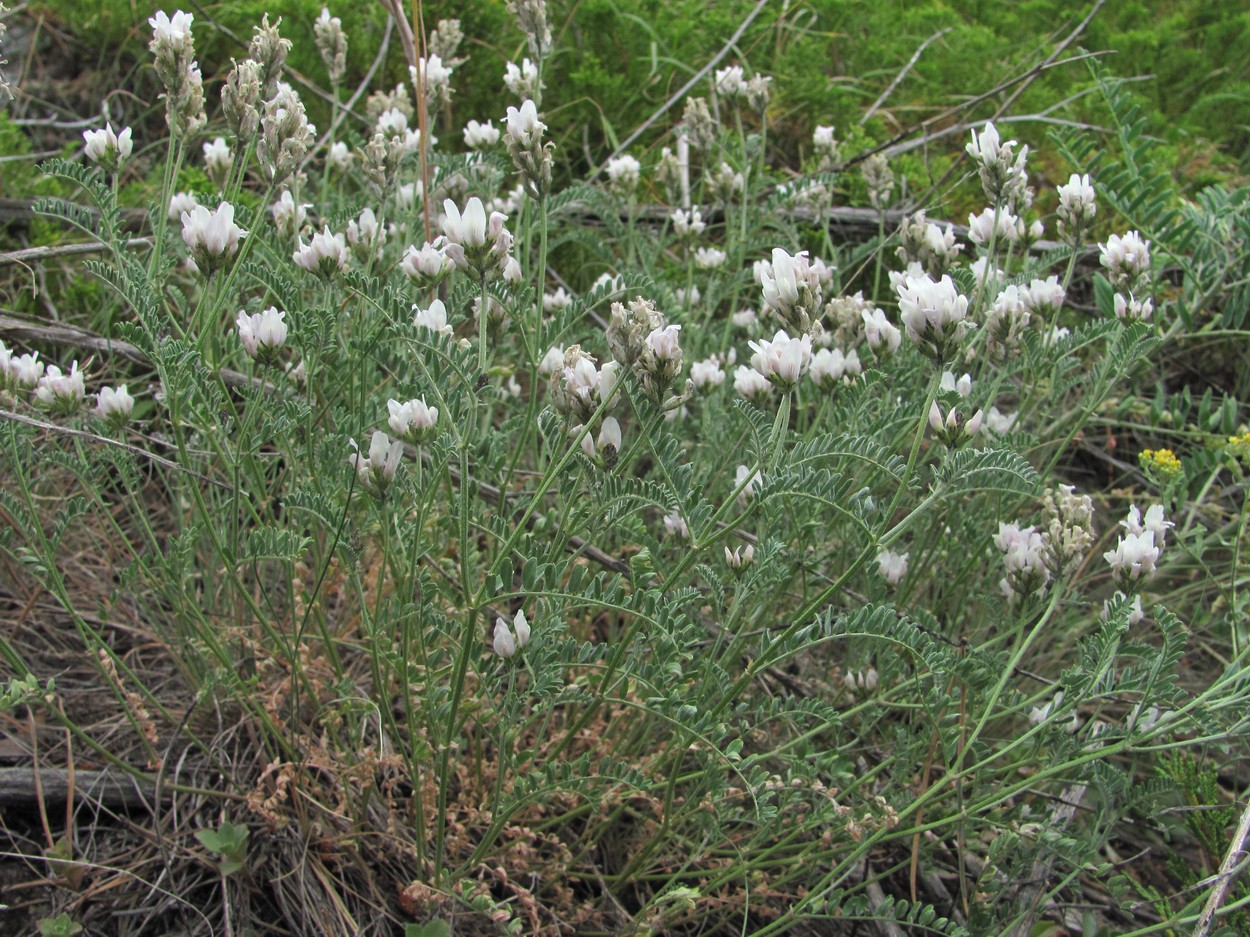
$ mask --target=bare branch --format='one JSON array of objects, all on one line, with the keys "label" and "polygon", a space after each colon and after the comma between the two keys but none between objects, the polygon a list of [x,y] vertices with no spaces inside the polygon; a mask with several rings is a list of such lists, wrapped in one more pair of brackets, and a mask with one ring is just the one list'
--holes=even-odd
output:
[{"label": "bare branch", "polygon": [[[40,262],[58,257],[85,255],[105,252],[111,249],[110,244],[96,241],[61,245],[49,245],[19,250],[0,254],[0,267]],[[126,239],[121,246],[128,248],[150,246],[150,240],[145,237]]]},{"label": "bare branch", "polygon": [[742,36],[750,24],[767,5],[768,0],[760,0],[739,26],[735,32],[716,55],[657,110],[629,135],[601,165],[589,176],[587,182],[595,179],[610,160],[625,152],[636,139],[660,117],[685,96],[687,92],[706,76],[728,53]]},{"label": "bare branch", "polygon": [[858,122],[862,126],[867,122],[880,106],[893,92],[916,63],[923,52],[932,42],[951,30],[952,27],[945,27],[937,32],[921,43],[909,60],[889,85],[867,110]]}]

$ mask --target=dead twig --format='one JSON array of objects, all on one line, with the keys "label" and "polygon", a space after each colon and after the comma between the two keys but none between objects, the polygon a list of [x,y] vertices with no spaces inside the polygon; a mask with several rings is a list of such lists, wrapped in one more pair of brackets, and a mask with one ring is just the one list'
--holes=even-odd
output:
[{"label": "dead twig", "polygon": [[922,42],[908,61],[889,85],[865,112],[858,122],[862,127],[889,97],[914,66],[925,49],[933,42],[951,30],[953,27],[945,27],[932,35]]},{"label": "dead twig", "polygon": [[745,18],[735,32],[716,55],[657,110],[632,132],[614,151],[589,177],[587,181],[593,181],[612,159],[625,152],[631,144],[657,120],[679,101],[721,61],[736,44],[749,26],[768,3],[768,0],[760,0]]},{"label": "dead twig", "polygon": [[1243,868],[1247,850],[1246,845],[1250,835],[1250,804],[1248,804],[1242,815],[1227,852],[1215,877],[1215,884],[1201,913],[1193,933],[1193,937],[1207,937],[1220,907],[1238,872]]},{"label": "dead twig", "polygon": [[0,807],[33,807],[41,796],[43,803],[65,803],[73,796],[113,809],[134,809],[145,808],[155,795],[155,781],[147,778],[141,779],[107,770],[89,771],[30,766],[0,768]]},{"label": "dead twig", "polygon": [[[0,337],[20,340],[25,342],[46,343],[77,348],[119,356],[139,364],[150,365],[150,359],[136,346],[125,341],[109,338],[62,323],[51,324],[18,316],[10,312],[0,310]],[[260,379],[229,369],[220,369],[217,374],[223,383],[229,387],[250,385],[272,393],[276,390],[275,386]]]},{"label": "dead twig", "polygon": [[[58,257],[101,253],[111,249],[111,245],[103,242],[96,241],[61,245],[50,245],[23,249],[0,254],[0,267],[23,264],[30,262],[40,262]],[[150,246],[150,240],[145,237],[127,239],[121,245],[126,248]]]},{"label": "dead twig", "polygon": [[201,481],[232,491],[233,487],[221,481],[210,478],[141,448],[108,437],[42,421],[6,410],[0,410],[0,419],[24,424],[58,434],[71,436],[122,449],[156,464],[191,476]]}]

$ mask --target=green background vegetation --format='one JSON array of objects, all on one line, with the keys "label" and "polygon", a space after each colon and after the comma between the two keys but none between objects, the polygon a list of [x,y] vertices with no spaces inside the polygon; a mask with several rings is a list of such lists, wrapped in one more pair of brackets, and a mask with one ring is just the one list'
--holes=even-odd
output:
[{"label": "green background vegetation", "polygon": [[[921,43],[940,30],[949,30],[929,47],[864,131],[875,142],[990,88],[1041,59],[1092,7],[1047,0],[1012,3],[983,2],[812,0],[789,4],[769,2],[729,57],[776,78],[771,159],[775,164],[796,165],[816,123],[836,124],[843,139]],[[1077,45],[1089,51],[1110,51],[1102,58],[1110,75],[1143,78],[1133,88],[1149,118],[1147,130],[1167,142],[1180,182],[1190,187],[1246,171],[1250,139],[1250,8],[1239,0],[1131,1],[1117,0],[1102,7]],[[576,151],[592,164],[645,119],[718,50],[755,5],[747,0],[646,0],[642,2],[586,1],[550,4],[557,48],[549,69],[548,121],[566,159]],[[31,10],[62,30],[86,70],[98,72],[98,80],[73,87],[96,107],[108,88],[138,85],[155,101],[155,82],[146,65],[147,16],[162,4],[141,0],[59,0],[34,4]],[[424,4],[426,26],[453,15],[462,21],[469,58],[456,77],[456,94],[444,133],[470,119],[496,118],[503,65],[524,55],[524,44],[500,0],[462,0]],[[263,11],[284,18],[283,32],[295,43],[289,63],[315,83],[326,81],[313,42],[312,22],[323,4],[317,0],[247,0],[187,7],[201,19],[212,18],[229,32],[197,29],[197,45],[210,96]],[[379,3],[330,3],[350,38],[348,86],[354,88],[371,64],[385,16]],[[1050,71],[1028,89],[1011,110],[1017,115],[1036,114],[1090,86],[1088,70],[1076,62]],[[1085,95],[1054,115],[1098,125],[1103,112],[1096,95]],[[382,74],[393,84],[404,76],[404,62],[398,42],[393,42]],[[1019,128],[1021,137],[1041,141],[1047,124]],[[324,103],[309,101],[311,117],[322,126],[327,115]],[[681,115],[676,107],[647,142],[652,143]],[[1060,176],[1068,168],[1043,161],[1039,167]],[[974,116],[990,116],[996,99],[989,100]],[[115,102],[133,111],[134,101]]]}]

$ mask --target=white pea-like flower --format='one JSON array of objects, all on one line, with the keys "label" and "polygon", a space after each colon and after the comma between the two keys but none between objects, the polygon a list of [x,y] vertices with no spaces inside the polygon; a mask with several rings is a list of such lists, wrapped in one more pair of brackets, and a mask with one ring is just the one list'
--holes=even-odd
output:
[{"label": "white pea-like flower", "polygon": [[538,364],[538,371],[541,376],[549,377],[564,367],[564,345],[554,345],[549,348]]},{"label": "white pea-like flower", "polygon": [[834,125],[817,125],[813,131],[812,142],[815,149],[819,152],[830,154],[836,152],[837,144]]},{"label": "white pea-like flower", "polygon": [[955,393],[964,398],[968,397],[971,393],[972,383],[971,375],[966,373],[957,379],[953,372],[945,371],[941,375],[939,387],[942,392]]},{"label": "white pea-like flower", "polygon": [[465,126],[463,132],[464,144],[471,149],[478,149],[495,145],[500,140],[501,132],[489,119],[483,123],[470,119]]},{"label": "white pea-like flower", "polygon": [[862,366],[855,349],[846,354],[839,348],[821,348],[812,355],[809,370],[810,378],[819,386],[825,389],[832,389],[845,380],[849,380],[862,372]]},{"label": "white pea-like flower", "polygon": [[778,330],[771,341],[748,342],[754,353],[751,359],[752,366],[769,381],[785,391],[793,390],[810,364],[812,343],[810,335],[806,334],[793,339],[783,330]]},{"label": "white pea-like flower", "polygon": [[342,171],[348,169],[352,162],[352,154],[347,144],[342,141],[337,141],[330,146],[327,158],[329,164]]},{"label": "white pea-like flower", "polygon": [[1167,530],[1174,525],[1165,519],[1163,505],[1154,505],[1148,509],[1144,519],[1136,505],[1132,505],[1122,525],[1126,531],[1119,539],[1115,548],[1104,553],[1104,558],[1110,566],[1121,588],[1127,589],[1136,581],[1143,578],[1153,578],[1157,571],[1157,565],[1166,542]]},{"label": "white pea-like flower", "polygon": [[984,192],[992,204],[1001,205],[1014,201],[1027,193],[1026,165],[1028,146],[1022,147],[1019,154],[1015,154],[1016,141],[1002,141],[997,130],[992,122],[987,122],[979,134],[973,128],[971,141],[965,148],[967,152],[978,164],[978,169]]},{"label": "white pea-like flower", "polygon": [[919,277],[908,277],[898,292],[900,314],[909,339],[916,343],[924,354],[940,363],[950,358],[967,325],[968,299],[959,294],[952,279],[944,275],[937,283],[926,274]]},{"label": "white pea-like flower", "polygon": [[191,212],[200,205],[194,195],[180,190],[171,197],[167,212],[167,218],[171,221],[178,221],[184,212]]},{"label": "white pea-like flower", "polygon": [[234,158],[233,151],[224,137],[219,136],[210,142],[205,142],[202,147],[206,170],[209,176],[217,185],[221,186],[233,165]]},{"label": "white pea-like flower", "polygon": [[264,364],[272,362],[286,341],[288,330],[285,320],[285,312],[270,306],[260,313],[249,315],[243,310],[239,311],[236,322],[238,336],[248,356]]},{"label": "white pea-like flower", "polygon": [[1000,522],[994,540],[995,546],[1002,552],[1005,575],[998,585],[1009,604],[1018,605],[1035,592],[1043,591],[1053,576],[1046,559],[1044,536],[1032,525],[1022,528],[1016,523],[1009,524]]},{"label": "white pea-like flower", "polygon": [[225,265],[237,251],[240,239],[246,237],[247,232],[234,223],[234,207],[223,200],[214,211],[198,205],[190,211],[184,211],[181,215],[183,239],[201,272],[208,274]]},{"label": "white pea-like flower", "polygon": [[740,465],[736,467],[734,488],[738,491],[737,501],[740,507],[745,508],[749,500],[755,493],[756,487],[762,480],[760,472],[756,471],[752,472],[748,466]]},{"label": "white pea-like flower", "polygon": [[747,81],[743,68],[739,65],[732,65],[715,71],[715,91],[724,100],[731,103],[745,98],[747,91]]},{"label": "white pea-like flower", "polygon": [[722,368],[720,358],[714,355],[710,358],[692,363],[690,369],[690,379],[696,390],[703,390],[715,386],[722,386],[727,376]]},{"label": "white pea-like flower", "polygon": [[747,544],[743,546],[736,547],[731,551],[727,544],[724,548],[726,563],[734,573],[740,573],[753,563],[755,552],[753,544]]},{"label": "white pea-like flower", "polygon": [[334,234],[327,225],[322,232],[315,234],[307,246],[300,239],[297,249],[291,256],[298,266],[327,280],[346,269],[348,256],[344,234]]},{"label": "white pea-like flower", "polygon": [[462,214],[451,198],[444,201],[443,231],[449,241],[445,251],[457,266],[479,278],[503,274],[512,245],[512,236],[505,226],[507,219],[501,212],[492,212],[488,218],[483,204],[477,196],[470,198]]},{"label": "white pea-like flower", "polygon": [[1107,272],[1107,276],[1116,292],[1132,293],[1145,290],[1149,286],[1151,265],[1150,242],[1143,240],[1137,231],[1131,231],[1122,236],[1112,234],[1105,244],[1100,244],[1100,264]]},{"label": "white pea-like flower", "polygon": [[615,417],[609,416],[603,420],[597,440],[597,446],[600,453],[604,454],[606,460],[614,461],[622,446],[622,432],[618,421]]},{"label": "white pea-like flower", "polygon": [[701,247],[696,250],[694,256],[694,264],[697,268],[707,270],[717,268],[724,265],[727,255],[725,251],[714,247]]},{"label": "white pea-like flower", "polygon": [[344,233],[346,242],[356,260],[363,264],[381,258],[383,246],[387,239],[387,230],[379,223],[373,209],[366,207],[357,218],[349,221]]},{"label": "white pea-like flower", "polygon": [[446,238],[441,236],[432,242],[427,242],[419,249],[410,245],[400,263],[400,268],[404,274],[424,287],[433,286],[446,277],[454,268],[454,264],[446,252]]},{"label": "white pea-like flower", "polygon": [[191,32],[194,15],[181,11],[176,11],[172,18],[163,11],[158,11],[148,21],[153,31],[152,47],[175,52],[190,49],[192,38]]},{"label": "white pea-like flower", "polygon": [[66,416],[74,414],[80,410],[85,398],[84,374],[78,370],[78,362],[74,360],[69,371],[64,373],[57,365],[48,365],[43,375],[39,378],[35,391],[37,401],[57,414]]},{"label": "white pea-like flower", "polygon": [[1051,275],[1044,280],[1035,278],[1022,293],[1022,297],[1030,312],[1048,319],[1057,314],[1062,307],[1066,297],[1065,289],[1060,285],[1057,275]]},{"label": "white pea-like flower", "polygon": [[1014,427],[1019,415],[1018,413],[1006,413],[1001,411],[995,406],[991,405],[989,409],[985,414],[981,431],[998,435],[1004,435],[1010,432]]},{"label": "white pea-like flower", "polygon": [[971,418],[965,418],[953,407],[944,416],[938,403],[935,399],[931,405],[928,417],[929,424],[937,436],[949,447],[953,449],[961,445],[980,431],[984,418],[983,411],[978,409]]},{"label": "white pea-like flower", "polygon": [[31,390],[38,386],[45,373],[44,364],[39,361],[37,352],[17,356],[0,340],[0,390]]},{"label": "white pea-like flower", "polygon": [[99,419],[116,427],[124,426],[130,420],[135,403],[133,396],[129,393],[127,385],[120,385],[116,387],[103,387],[97,394],[97,404],[93,412]]},{"label": "white pea-like flower", "polygon": [[398,108],[390,108],[381,112],[375,120],[375,130],[387,137],[401,137],[409,130],[409,119],[406,113]]},{"label": "white pea-like flower", "polygon": [[883,549],[878,553],[877,560],[879,574],[891,585],[897,585],[906,574],[908,567],[909,552],[898,553],[888,549]]},{"label": "white pea-like flower", "polygon": [[528,58],[524,58],[520,67],[510,61],[506,64],[504,82],[507,89],[512,95],[521,100],[536,98],[539,87],[539,75],[537,66]]},{"label": "white pea-like flower", "polygon": [[773,386],[763,374],[751,367],[740,365],[735,369],[733,385],[736,393],[746,399],[759,404],[771,394]]},{"label": "white pea-like flower", "polygon": [[520,108],[509,106],[505,115],[506,127],[505,134],[509,143],[523,149],[530,149],[546,129],[546,125],[539,120],[535,103],[532,99],[526,99]]},{"label": "white pea-like flower", "polygon": [[424,399],[412,399],[402,403],[390,398],[387,403],[389,416],[388,425],[392,432],[405,441],[415,445],[426,441],[433,435],[437,427],[439,412],[437,408],[427,406]]},{"label": "white pea-like flower", "polygon": [[573,296],[566,291],[563,287],[559,287],[553,292],[543,294],[542,305],[544,312],[558,312],[567,308],[573,302]]},{"label": "white pea-like flower", "polygon": [[367,458],[360,453],[354,439],[349,443],[354,450],[348,457],[348,461],[355,469],[358,481],[364,488],[379,498],[384,497],[395,477],[403,455],[403,442],[397,439],[393,441],[384,432],[376,431],[372,435]]},{"label": "white pea-like flower", "polygon": [[663,524],[668,535],[686,539],[690,539],[690,532],[686,521],[676,509],[663,518]]},{"label": "white pea-like flower", "polygon": [[1175,526],[1174,522],[1166,521],[1164,509],[1162,504],[1156,504],[1147,509],[1144,519],[1136,505],[1131,506],[1125,520],[1120,522],[1129,534],[1139,535],[1148,531],[1154,535],[1156,543],[1161,550],[1166,544],[1167,531]]},{"label": "white pea-like flower", "polygon": [[307,217],[307,210],[312,207],[309,203],[296,204],[292,193],[288,190],[283,190],[277,200],[269,206],[269,211],[281,238],[287,241],[296,238],[302,228]]},{"label": "white pea-like flower", "polygon": [[640,181],[641,175],[641,163],[634,157],[627,154],[609,160],[605,167],[609,186],[623,196],[631,196],[635,191]]},{"label": "white pea-like flower", "polygon": [[690,212],[680,209],[676,210],[669,216],[673,226],[674,232],[679,238],[691,240],[700,236],[706,228],[706,224],[703,220],[699,209],[695,207]]},{"label": "white pea-like flower", "polygon": [[861,316],[864,327],[865,339],[870,347],[879,353],[896,351],[901,345],[902,331],[892,324],[882,309],[876,306],[861,311]]},{"label": "white pea-like flower", "polygon": [[1096,194],[1088,175],[1071,174],[1068,184],[1058,187],[1059,205],[1057,212],[1059,233],[1065,240],[1074,245],[1079,243],[1083,232],[1089,227],[1096,215]]},{"label": "white pea-like flower", "polygon": [[1120,293],[1115,293],[1113,300],[1113,310],[1117,319],[1128,321],[1146,321],[1153,315],[1153,301],[1148,297],[1143,300],[1139,300],[1131,294],[1127,297]]},{"label": "white pea-like flower", "polygon": [[671,324],[666,326],[652,330],[643,340],[653,356],[659,361],[664,362],[676,360],[680,361],[682,352],[679,343],[681,325]]},{"label": "white pea-like flower", "polygon": [[110,123],[106,123],[106,127],[102,129],[83,131],[85,143],[85,154],[87,158],[98,164],[104,169],[112,171],[119,169],[131,155],[133,147],[132,138],[132,130],[128,127],[122,130],[120,134],[115,133]]},{"label": "white pea-like flower", "polygon": [[529,643],[532,631],[523,610],[518,610],[511,624],[502,617],[497,617],[494,629],[492,647],[496,654],[501,657],[507,659],[512,657]]},{"label": "white pea-like flower", "polygon": [[448,324],[445,304],[439,299],[434,299],[429,306],[423,309],[414,304],[413,308],[416,312],[414,319],[414,323],[418,328],[425,329],[434,333],[444,335],[451,335],[453,330]]},{"label": "white pea-like flower", "polygon": [[1024,237],[1024,224],[1015,214],[1005,208],[1000,208],[997,214],[992,207],[988,207],[979,214],[969,216],[969,239],[978,246],[987,246],[992,242],[1015,244]]}]

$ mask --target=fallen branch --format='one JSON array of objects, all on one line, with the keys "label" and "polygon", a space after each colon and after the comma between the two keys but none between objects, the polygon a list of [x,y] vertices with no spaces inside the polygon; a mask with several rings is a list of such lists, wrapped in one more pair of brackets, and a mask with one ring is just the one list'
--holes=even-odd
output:
[{"label": "fallen branch", "polygon": [[658,109],[617,146],[613,153],[592,173],[587,181],[595,179],[612,159],[627,151],[628,147],[649,127],[679,101],[721,61],[736,44],[748,27],[768,3],[768,0],[760,0],[717,54]]},{"label": "fallen branch", "polygon": [[1193,932],[1193,937],[1206,937],[1229,889],[1237,874],[1241,869],[1247,852],[1246,847],[1247,841],[1250,837],[1250,803],[1243,812],[1229,848],[1215,877],[1215,885],[1203,909]]},{"label": "fallen branch", "polygon": [[75,770],[71,776],[69,770],[58,768],[36,768],[30,766],[0,768],[0,807],[31,808],[39,803],[41,793],[43,805],[66,803],[71,796],[113,809],[140,809],[149,807],[156,797],[155,779],[145,777],[140,780],[132,776],[106,770],[96,771]]},{"label": "fallen branch", "polygon": [[859,121],[860,126],[865,125],[870,118],[889,97],[914,66],[925,49],[933,42],[951,30],[953,27],[945,27],[922,42],[908,61],[893,80],[862,116]]},{"label": "fallen branch", "polygon": [[[112,249],[109,244],[97,241],[59,245],[50,245],[23,249],[0,254],[0,267],[39,262],[59,257],[101,253]],[[150,240],[145,237],[127,239],[121,245],[126,248],[150,246]]]}]

